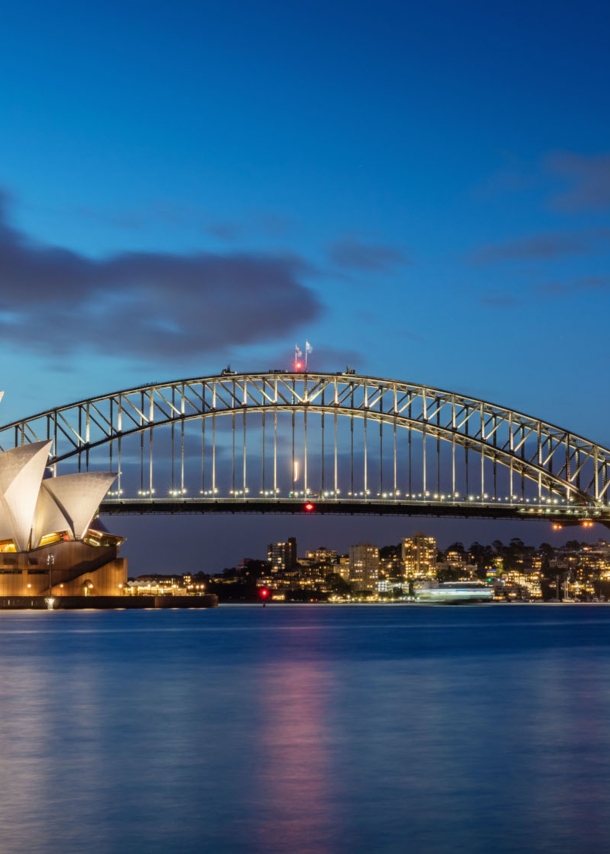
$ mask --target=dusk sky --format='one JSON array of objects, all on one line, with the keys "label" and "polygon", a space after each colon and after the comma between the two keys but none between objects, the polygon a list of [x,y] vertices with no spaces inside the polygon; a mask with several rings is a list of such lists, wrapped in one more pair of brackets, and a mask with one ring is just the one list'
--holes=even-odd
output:
[{"label": "dusk sky", "polygon": [[[288,366],[295,341],[313,343],[312,369],[335,371],[352,364],[360,373],[424,383],[469,394],[535,415],[610,447],[608,312],[610,308],[610,8],[607,2],[360,2],[290,3],[268,2],[24,2],[4,6],[0,31],[0,349],[2,360],[2,423],[63,403],[147,382],[217,373],[229,363],[238,372]],[[202,539],[209,544],[204,569],[219,569],[247,554],[262,558],[266,541],[296,534],[304,546],[346,546],[357,536],[390,543],[420,527],[444,541],[520,536],[535,543],[550,537],[544,526],[436,520],[373,520],[318,520],[277,517],[157,520],[152,524],[166,544],[149,555],[142,544],[151,520],[112,519],[112,530],[129,535],[130,574],[168,567],[175,535],[188,538],[184,562],[197,569]]]}]

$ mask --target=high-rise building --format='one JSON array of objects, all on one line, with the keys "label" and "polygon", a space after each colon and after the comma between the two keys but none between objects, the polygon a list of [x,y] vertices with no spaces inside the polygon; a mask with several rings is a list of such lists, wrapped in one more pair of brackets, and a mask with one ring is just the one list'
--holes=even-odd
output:
[{"label": "high-rise building", "polygon": [[337,563],[337,549],[328,549],[322,546],[317,549],[308,551],[306,553],[306,558],[319,564],[323,564],[329,566]]},{"label": "high-rise building", "polygon": [[435,537],[427,537],[421,532],[416,532],[412,537],[402,539],[402,558],[406,577],[415,578],[425,576],[434,577],[436,573],[437,555],[437,545]]},{"label": "high-rise building", "polygon": [[354,585],[354,589],[359,590],[372,590],[375,588],[379,572],[379,550],[377,546],[369,543],[362,543],[356,545],[350,546],[349,555],[349,581]]},{"label": "high-rise building", "polygon": [[271,564],[271,568],[272,572],[291,571],[297,567],[297,547],[296,538],[292,537],[285,542],[270,543],[267,550],[268,560]]}]

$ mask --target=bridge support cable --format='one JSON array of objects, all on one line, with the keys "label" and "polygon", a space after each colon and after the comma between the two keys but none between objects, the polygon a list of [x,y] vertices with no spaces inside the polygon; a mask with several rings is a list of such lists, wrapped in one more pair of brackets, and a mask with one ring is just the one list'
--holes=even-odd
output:
[{"label": "bridge support cable", "polygon": [[365,408],[363,424],[364,435],[363,454],[363,478],[364,484],[363,486],[365,498],[369,494],[368,483],[369,485],[368,476],[368,433],[367,429],[368,423],[368,413]]},{"label": "bridge support cable", "polygon": [[394,417],[393,422],[393,496],[397,496],[398,492],[397,483],[398,485],[397,458],[397,428],[396,417]]},{"label": "bridge support cable", "polygon": [[236,493],[235,474],[235,455],[236,441],[235,418],[235,413],[233,412],[231,416],[231,493],[234,497]]},{"label": "bridge support cable", "polygon": [[247,417],[246,409],[244,409],[242,414],[243,416],[243,469],[242,473],[243,477],[242,487],[244,496],[246,496],[248,492],[247,481],[247,425],[246,421]]},{"label": "bridge support cable", "polygon": [[217,491],[216,484],[216,412],[214,411],[212,418],[212,496],[214,497]]},{"label": "bridge support cable", "polygon": [[[206,425],[208,422],[208,418],[202,416],[201,420],[202,424],[202,494],[205,496],[209,494],[209,489],[206,488],[207,483],[206,478],[206,469],[211,467],[206,465],[207,448],[206,435]],[[207,390],[206,386],[202,383],[202,412],[204,413],[209,412],[210,407],[206,399],[206,394]]]},{"label": "bridge support cable", "polygon": [[273,424],[273,475],[274,497],[278,495],[277,466],[277,409],[274,407],[273,415],[274,419]]},{"label": "bridge support cable", "polygon": [[336,409],[333,413],[333,434],[334,438],[333,453],[333,491],[335,499],[338,497],[338,415]]},{"label": "bridge support cable", "polygon": [[266,411],[263,411],[262,416],[262,434],[261,457],[261,493],[266,496],[266,481],[265,477],[266,459]]},{"label": "bridge support cable", "polygon": [[325,414],[323,411],[320,415],[321,447],[321,490],[322,496],[326,496],[325,470],[326,458],[325,435]]},{"label": "bridge support cable", "polygon": [[308,495],[308,419],[308,412],[306,407],[303,413],[303,474],[304,494]]},{"label": "bridge support cable", "polygon": [[428,496],[427,483],[427,435],[426,424],[424,423],[422,430],[422,491],[424,496]]}]

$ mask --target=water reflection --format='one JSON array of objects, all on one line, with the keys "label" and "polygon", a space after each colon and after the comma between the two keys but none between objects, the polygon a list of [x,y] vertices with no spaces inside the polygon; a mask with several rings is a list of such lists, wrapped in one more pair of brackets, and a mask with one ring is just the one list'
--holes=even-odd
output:
[{"label": "water reflection", "polygon": [[330,854],[338,849],[340,833],[333,810],[333,802],[337,794],[335,787],[342,784],[334,775],[332,738],[329,723],[329,703],[332,697],[332,675],[328,669],[310,660],[284,661],[278,666],[266,669],[261,676],[260,697],[262,708],[262,726],[260,734],[261,763],[258,781],[260,788],[259,806],[258,849],[262,852],[302,852],[306,854]]},{"label": "water reflection", "polygon": [[279,608],[253,609],[234,607],[211,612],[79,613],[0,614],[0,850],[4,854],[162,854],[319,852],[323,854],[466,851],[470,854],[558,851],[568,854],[610,849],[610,814],[606,807],[610,776],[610,608],[404,609]]}]

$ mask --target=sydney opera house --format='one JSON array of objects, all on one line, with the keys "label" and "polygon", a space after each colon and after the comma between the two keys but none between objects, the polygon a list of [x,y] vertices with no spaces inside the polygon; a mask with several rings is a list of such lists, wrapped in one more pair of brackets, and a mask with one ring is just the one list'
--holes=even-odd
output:
[{"label": "sydney opera house", "polygon": [[97,596],[120,595],[127,580],[127,561],[117,555],[122,538],[109,534],[94,518],[100,503],[117,475],[104,472],[89,472],[48,477],[47,465],[52,442],[45,441],[25,445],[0,453],[0,596]]}]

